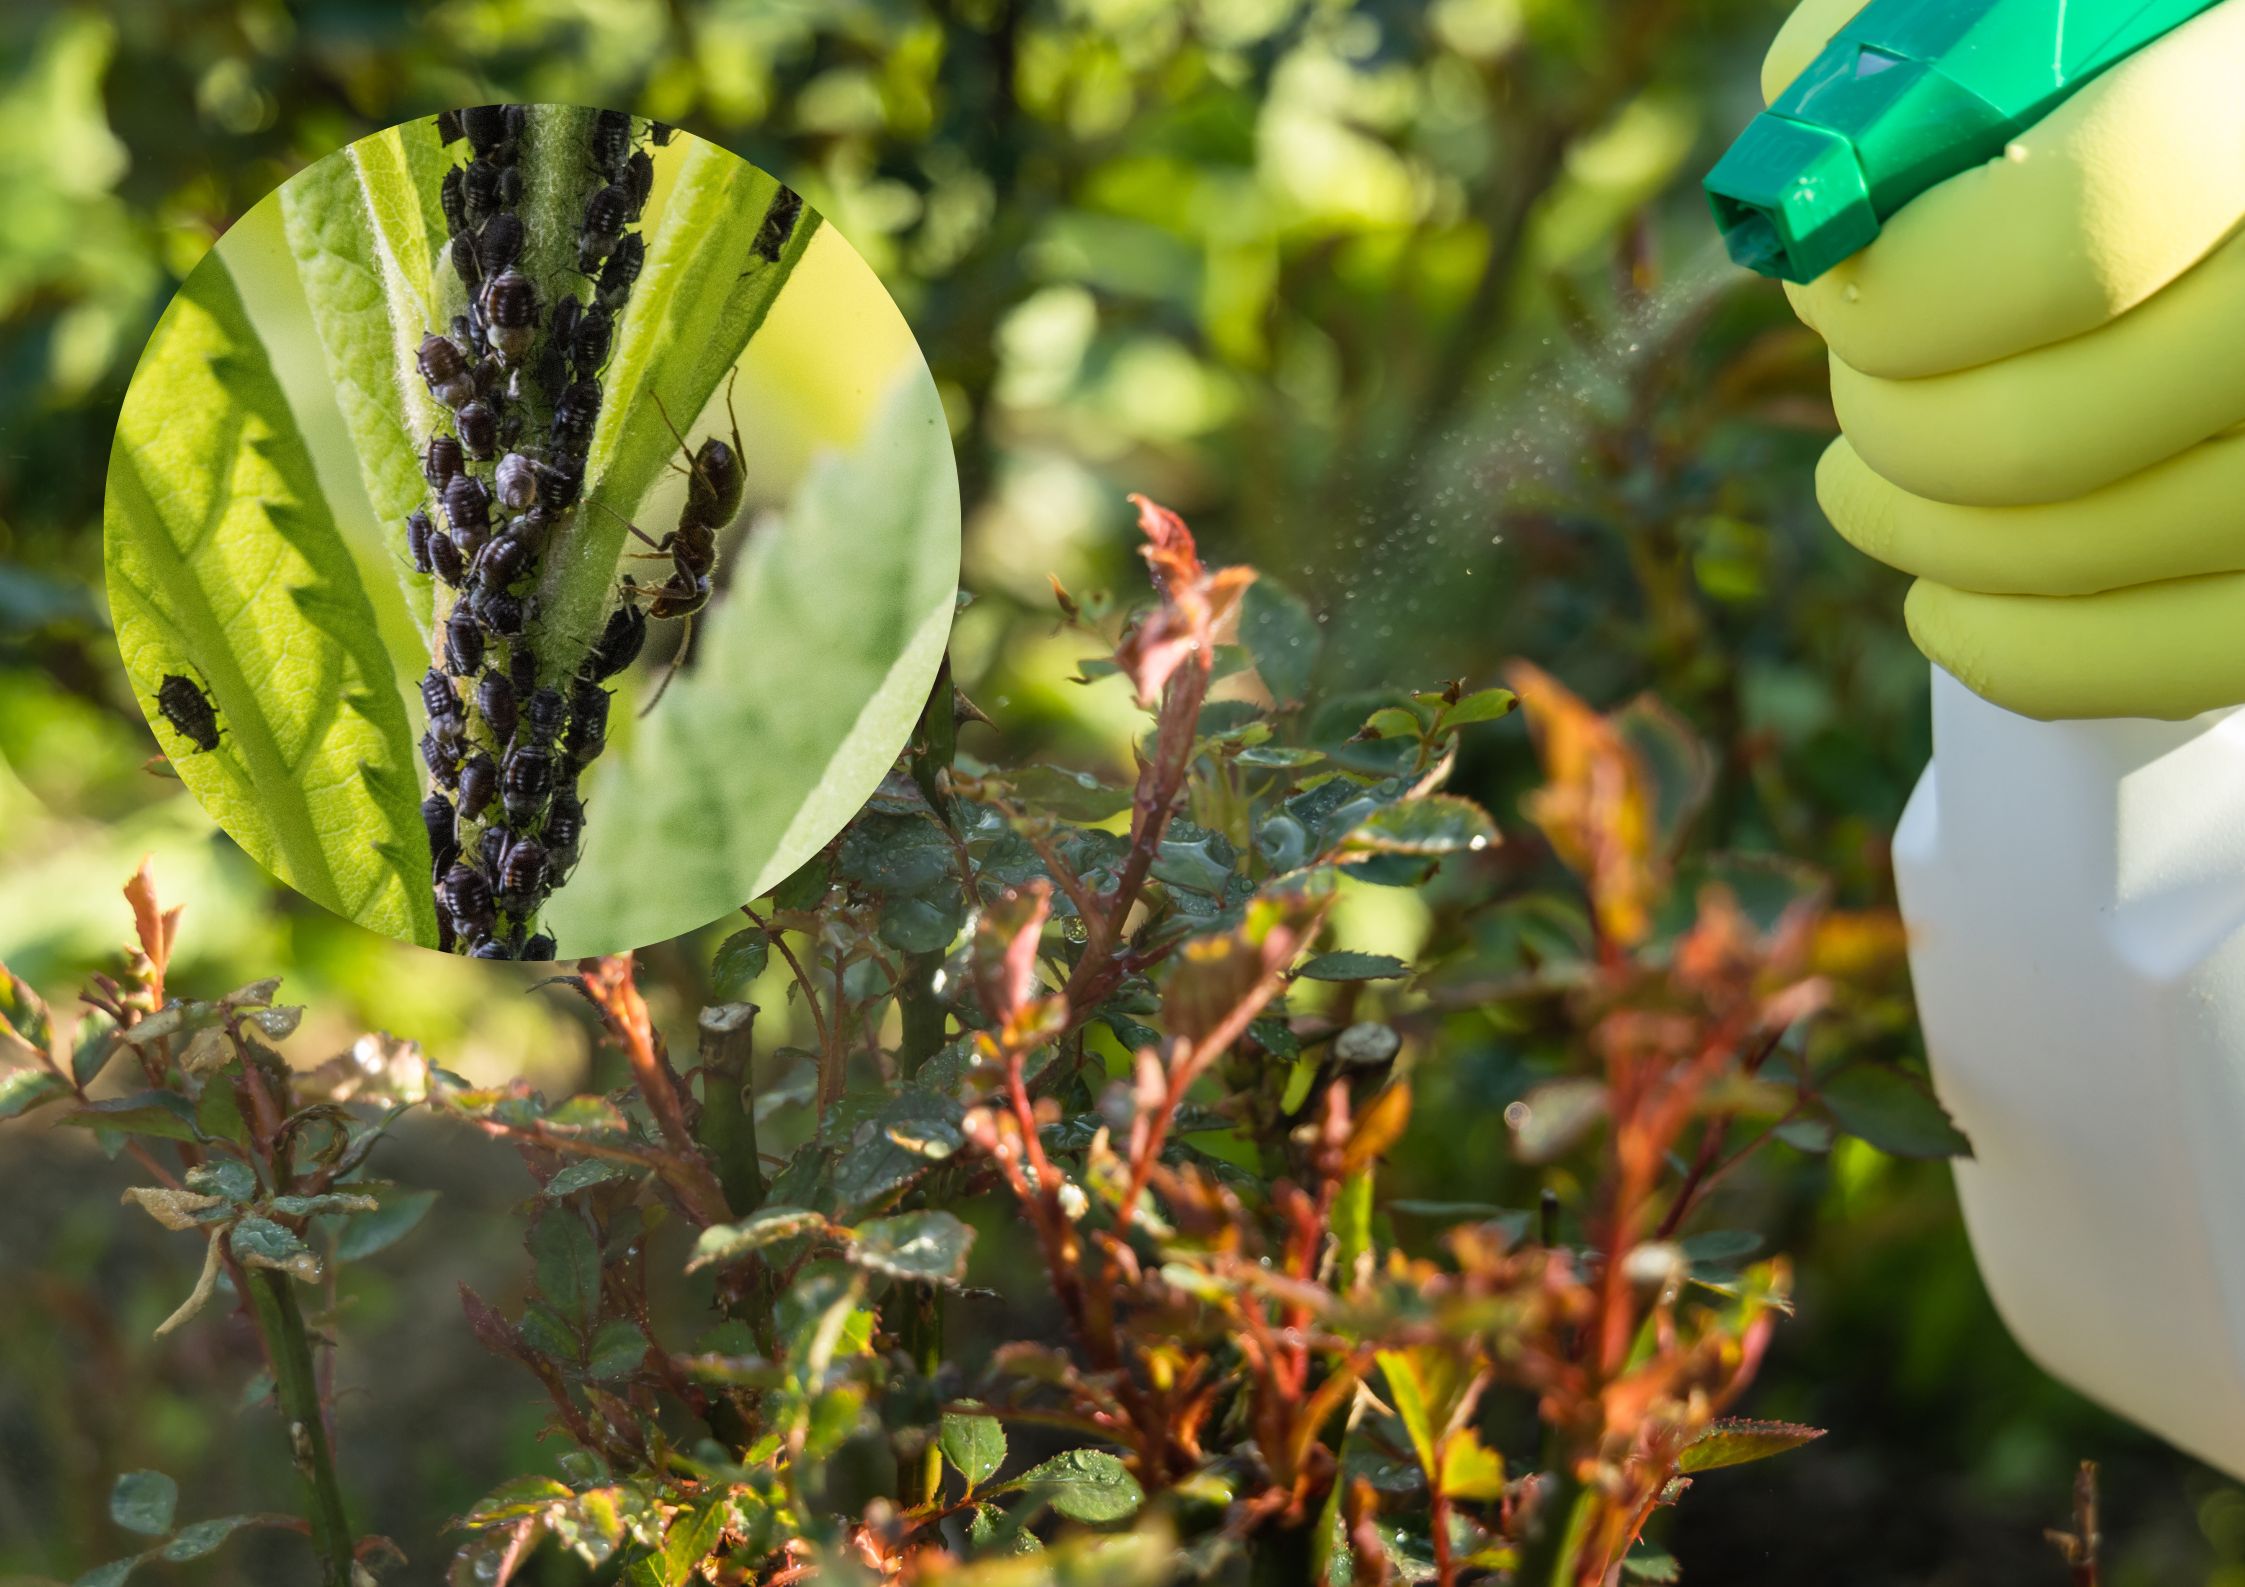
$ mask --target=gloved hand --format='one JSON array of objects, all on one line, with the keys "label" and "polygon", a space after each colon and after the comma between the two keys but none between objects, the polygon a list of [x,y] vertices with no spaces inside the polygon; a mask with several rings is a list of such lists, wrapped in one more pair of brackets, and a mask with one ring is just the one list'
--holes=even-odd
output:
[{"label": "gloved hand", "polygon": [[[2245,701],[2245,229],[2245,0],[2227,0],[2098,76],[1994,160],[1927,191],[1889,219],[1875,243],[1807,286],[1786,286],[1796,312],[1830,345],[1833,395],[1843,431],[1818,468],[1819,499],[1840,533],[1868,554],[1917,576],[1905,612],[1912,637],[1929,658],[1989,700],[2030,717],[2184,717]],[[1763,91],[1772,99],[1808,64],[1863,0],[1806,0],[1784,26],[1763,67]]]}]

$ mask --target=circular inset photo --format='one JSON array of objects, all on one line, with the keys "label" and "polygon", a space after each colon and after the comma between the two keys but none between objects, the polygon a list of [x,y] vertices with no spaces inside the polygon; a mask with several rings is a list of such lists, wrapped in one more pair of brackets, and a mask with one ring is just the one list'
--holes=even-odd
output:
[{"label": "circular inset photo", "polygon": [[764,891],[821,848],[870,795],[907,739],[936,676],[956,599],[960,502],[943,406],[909,329],[869,267],[795,192],[725,150],[657,122],[569,105],[502,105],[449,112],[368,137],[304,170],[227,232],[164,313],[128,389],[110,462],[105,517],[107,585],[124,664],[171,767],[228,834],[273,873],[332,912],[397,938],[476,957],[547,959],[623,950],[695,929]]}]

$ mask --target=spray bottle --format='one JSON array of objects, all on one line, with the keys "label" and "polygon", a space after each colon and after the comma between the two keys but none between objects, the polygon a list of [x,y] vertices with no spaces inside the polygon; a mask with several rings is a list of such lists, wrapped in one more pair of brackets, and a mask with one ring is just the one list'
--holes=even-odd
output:
[{"label": "spray bottle", "polygon": [[[1918,1004],[1938,1094],[1974,1143],[1955,1175],[1973,1249],[1997,1307],[2024,1348],[2057,1377],[2235,1476],[2245,1474],[2245,790],[2245,714],[2232,707],[2180,722],[2132,718],[2036,721],[1989,703],[1937,666],[1933,674],[1934,754],[1896,833],[1894,856]],[[1734,258],[1759,272],[1806,283],[1874,240],[1886,220],[1918,193],[1985,160],[2098,73],[2209,7],[2201,0],[1871,0],[1721,160],[1706,185]]]}]

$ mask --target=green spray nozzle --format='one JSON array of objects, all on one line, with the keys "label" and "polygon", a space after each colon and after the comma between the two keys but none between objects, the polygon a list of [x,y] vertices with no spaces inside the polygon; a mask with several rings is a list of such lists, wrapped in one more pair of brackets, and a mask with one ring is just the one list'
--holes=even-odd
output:
[{"label": "green spray nozzle", "polygon": [[1754,119],[1706,178],[1706,189],[1733,259],[1752,270],[1798,283],[1810,282],[1875,239],[1883,223],[1912,198],[1953,175],[2001,154],[2007,144],[2097,74],[2210,7],[2215,0],[1870,0],[1770,107]]}]

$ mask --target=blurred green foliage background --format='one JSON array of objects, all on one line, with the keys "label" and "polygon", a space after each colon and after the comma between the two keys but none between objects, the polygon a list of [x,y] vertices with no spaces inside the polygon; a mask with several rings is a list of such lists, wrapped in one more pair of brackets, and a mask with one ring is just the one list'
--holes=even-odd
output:
[{"label": "blurred green foliage background", "polygon": [[[1900,633],[1899,580],[1840,545],[1813,506],[1809,465],[1832,429],[1820,352],[1769,285],[1728,269],[1698,203],[1696,177],[1746,115],[1780,0],[472,0],[398,7],[365,0],[22,0],[0,19],[0,959],[59,995],[122,940],[121,885],[142,852],[188,912],[183,976],[206,991],[278,970],[313,1012],[293,1051],[318,1056],[367,1026],[400,1031],[470,1075],[579,1076],[591,1050],[581,1020],[518,973],[423,955],[340,925],[264,880],[146,760],[156,749],[123,685],[99,597],[99,488],[123,383],[171,289],[228,224],[293,170],[369,130],[444,107],[512,98],[629,107],[722,142],[798,186],[881,273],[920,336],[952,417],[966,499],[968,607],[955,634],[957,678],[995,723],[967,735],[975,756],[1122,770],[1134,721],[1118,681],[1069,683],[1082,642],[1055,635],[1048,574],[1082,598],[1139,588],[1124,491],[1143,490],[1184,512],[1215,557],[1253,562],[1310,599],[1326,629],[1318,692],[1472,679],[1524,654],[1602,706],[1654,689],[1717,748],[1717,784],[1697,844],[1787,855],[1831,875],[1843,905],[1890,902],[1886,839],[1927,750],[1923,666]],[[1971,1265],[1944,1171],[1851,1146],[1827,1158],[1794,1157],[1733,1192],[1799,1261],[1799,1305],[1747,1410],[1833,1428],[1809,1451],[1700,1484],[1671,1538],[1694,1581],[2000,1583],[2063,1580],[2039,1530],[2062,1520],[2074,1460],[2104,1461],[2113,1582],[2245,1584],[2245,1494],[2042,1377],[2001,1331]],[[188,1516],[282,1497],[288,1477],[233,1404],[244,1368],[208,1335],[157,1351],[147,1333],[188,1282],[186,1254],[112,1208],[116,1172],[82,1143],[17,1133],[0,1166],[0,1570],[64,1577],[117,1552],[101,1508],[116,1470],[158,1464],[186,1478]],[[383,1389],[344,1398],[346,1460],[375,1526],[433,1562],[442,1524],[493,1477],[535,1465],[535,1408],[464,1340],[453,1280],[507,1271],[516,1253],[502,1221],[449,1218],[353,1280],[354,1377]],[[1470,1182],[1493,1152],[1517,1059],[1497,1021],[1451,1060],[1448,1101],[1487,1124],[1419,1141],[1430,1186]],[[472,1212],[521,1193],[505,1159],[408,1142],[409,1163]],[[1517,723],[1485,735],[1458,783],[1507,818],[1534,771]],[[713,932],[651,953],[679,1013],[703,976]],[[1406,941],[1423,922],[1360,922]]]}]

